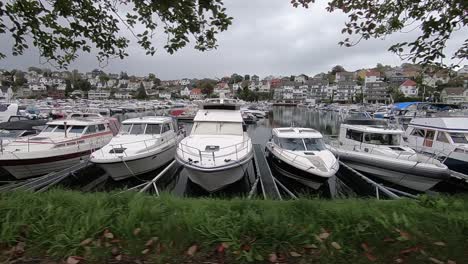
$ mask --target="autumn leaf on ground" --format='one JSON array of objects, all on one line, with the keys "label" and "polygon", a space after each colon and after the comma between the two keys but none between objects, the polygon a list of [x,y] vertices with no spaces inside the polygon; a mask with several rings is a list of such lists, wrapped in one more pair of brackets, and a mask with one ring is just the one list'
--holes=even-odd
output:
[{"label": "autumn leaf on ground", "polygon": [[411,238],[411,237],[408,232],[403,231],[399,229],[395,229],[399,234],[400,235],[397,239],[397,240],[402,241],[410,240]]},{"label": "autumn leaf on ground", "polygon": [[373,262],[377,260],[377,258],[369,252],[364,252],[364,254],[367,258],[368,260]]},{"label": "autumn leaf on ground", "polygon": [[134,235],[136,236],[140,234],[141,230],[141,228],[135,228],[133,232],[133,236]]},{"label": "autumn leaf on ground", "polygon": [[278,260],[278,258],[276,254],[274,253],[270,253],[272,254],[269,254],[268,258],[269,262],[274,263],[276,263]]},{"label": "autumn leaf on ground", "polygon": [[444,262],[435,258],[431,257],[430,256],[429,260],[434,263],[437,264],[446,264]]},{"label": "autumn leaf on ground", "polygon": [[222,243],[218,245],[216,249],[216,252],[221,253],[225,252],[225,250],[230,246],[226,243]]},{"label": "autumn leaf on ground", "polygon": [[436,242],[435,242],[432,244],[439,246],[446,246],[446,244],[444,242],[440,241]]},{"label": "autumn leaf on ground", "polygon": [[326,232],[324,232],[320,234],[319,237],[321,240],[326,240],[330,235],[330,233]]},{"label": "autumn leaf on ground", "polygon": [[75,256],[69,256],[66,261],[67,264],[76,264],[80,263],[81,260],[83,260],[83,258]]},{"label": "autumn leaf on ground", "polygon": [[336,242],[332,242],[331,245],[332,247],[338,250],[341,250],[341,246]]},{"label": "autumn leaf on ground", "polygon": [[105,238],[109,239],[113,239],[114,237],[113,233],[111,233],[107,228],[104,232],[104,234],[103,234]]},{"label": "autumn leaf on ground", "polygon": [[361,248],[366,252],[371,252],[371,250],[368,245],[367,243],[361,243]]},{"label": "autumn leaf on ground", "polygon": [[144,255],[148,254],[150,250],[148,249],[144,249],[141,253]]},{"label": "autumn leaf on ground", "polygon": [[294,251],[292,251],[288,253],[293,257],[299,257],[303,256],[299,253]]},{"label": "autumn leaf on ground", "polygon": [[305,250],[306,249],[317,249],[318,248],[317,245],[313,244],[307,244],[303,246]]},{"label": "autumn leaf on ground", "polygon": [[92,238],[88,238],[84,240],[80,243],[80,246],[85,246],[91,243],[93,240]]},{"label": "autumn leaf on ground", "polygon": [[403,254],[408,254],[413,252],[417,252],[421,249],[420,248],[419,246],[413,246],[415,247],[411,247],[400,251],[400,254],[405,255]]},{"label": "autumn leaf on ground", "polygon": [[188,249],[186,253],[189,256],[194,256],[194,255],[197,251],[198,250],[198,246],[195,244],[190,247]]}]

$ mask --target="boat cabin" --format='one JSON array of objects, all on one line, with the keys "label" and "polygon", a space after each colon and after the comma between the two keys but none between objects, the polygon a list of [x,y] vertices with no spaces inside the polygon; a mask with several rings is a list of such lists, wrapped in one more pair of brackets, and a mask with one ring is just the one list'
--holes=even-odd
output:
[{"label": "boat cabin", "polygon": [[395,146],[401,146],[402,138],[404,131],[397,128],[393,128],[388,126],[386,121],[380,120],[373,120],[347,120],[340,126],[340,130],[339,139],[340,145],[372,145]]},{"label": "boat cabin", "polygon": [[424,149],[452,150],[455,152],[459,152],[468,153],[468,117],[452,117],[450,118],[416,118],[411,121],[406,131],[406,141],[412,146],[426,148]]},{"label": "boat cabin", "polygon": [[199,110],[196,115],[194,119],[194,123],[191,131],[191,135],[233,135],[242,136],[245,131],[245,127],[243,125],[243,120],[239,110],[229,111],[217,109],[209,110]]},{"label": "boat cabin", "polygon": [[272,136],[271,141],[276,145],[283,149],[294,151],[322,151],[326,149],[321,133],[313,129],[309,128],[276,128],[272,130]]}]

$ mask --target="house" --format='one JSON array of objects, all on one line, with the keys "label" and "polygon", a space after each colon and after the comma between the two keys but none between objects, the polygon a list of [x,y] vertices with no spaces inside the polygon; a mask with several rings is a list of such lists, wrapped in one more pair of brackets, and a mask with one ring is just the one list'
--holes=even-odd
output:
[{"label": "house", "polygon": [[66,85],[67,84],[63,83],[61,84],[60,84],[56,86],[56,90],[61,91],[65,91],[66,89]]},{"label": "house", "polygon": [[462,68],[457,71],[457,75],[460,76],[468,76],[468,65],[464,65]]},{"label": "house", "polygon": [[371,83],[366,83],[364,89],[367,97],[364,99],[369,103],[385,103],[389,101],[388,87],[389,87],[387,83],[383,82],[375,82]]},{"label": "house", "polygon": [[132,95],[130,93],[126,92],[118,92],[114,93],[114,98],[117,99],[132,99]]},{"label": "house", "polygon": [[270,87],[273,88],[277,88],[281,86],[282,80],[277,78],[276,79],[272,79],[270,82]]},{"label": "house", "polygon": [[307,80],[308,78],[309,77],[304,74],[302,74],[294,77],[294,81],[298,83],[305,83]]},{"label": "house", "polygon": [[365,75],[365,83],[379,82],[383,81],[383,77],[382,79],[380,72],[375,70],[368,70]]},{"label": "house", "polygon": [[158,96],[160,97],[158,98],[169,100],[171,99],[171,93],[169,92],[160,92]]},{"label": "house", "polygon": [[71,96],[79,97],[83,98],[84,94],[85,93],[81,90],[74,90],[73,92],[72,90]]},{"label": "house", "polygon": [[392,70],[388,71],[385,72],[385,75],[390,85],[397,86],[398,86],[408,79],[410,78],[404,74],[403,70],[395,69]]},{"label": "house", "polygon": [[34,92],[37,91],[46,91],[47,89],[46,85],[43,83],[29,83],[28,86],[30,90]]},{"label": "house", "polygon": [[441,84],[445,84],[449,82],[450,78],[448,74],[440,73],[436,73],[431,75],[427,74],[424,74],[423,77],[422,83],[427,86],[435,88],[437,85]]},{"label": "house", "polygon": [[189,91],[188,87],[186,87],[180,91],[180,95],[183,97],[189,97],[190,95],[190,89]]},{"label": "house", "polygon": [[140,82],[136,81],[132,82],[129,82],[127,86],[127,89],[130,90],[134,91],[138,90],[138,89],[140,86]]},{"label": "house", "polygon": [[354,80],[354,73],[352,72],[336,72],[335,75],[335,80],[336,82],[343,81],[350,81]]},{"label": "house", "polygon": [[271,88],[270,81],[264,80],[260,82],[259,91],[259,92],[264,93],[269,93]]},{"label": "house", "polygon": [[179,85],[185,86],[190,84],[190,80],[186,78],[182,79],[179,81]]},{"label": "house", "polygon": [[108,99],[110,97],[110,93],[109,91],[101,90],[92,90],[88,91],[88,99],[91,100],[101,100]]},{"label": "house", "polygon": [[259,76],[255,75],[253,75],[253,77],[252,75],[250,79],[253,83],[254,82],[258,83],[260,80]]},{"label": "house", "polygon": [[413,81],[408,79],[399,86],[399,90],[406,96],[404,97],[414,97],[418,95],[418,92],[417,83]]},{"label": "house", "polygon": [[113,87],[117,86],[118,82],[118,80],[116,79],[109,79],[107,82],[107,87]]},{"label": "house", "polygon": [[204,94],[203,96],[201,89],[195,88],[191,90],[190,97],[191,100],[200,100],[204,98]]},{"label": "house", "polygon": [[442,102],[451,104],[468,103],[468,88],[458,87],[447,87],[449,88],[444,88],[441,93],[441,98]]}]

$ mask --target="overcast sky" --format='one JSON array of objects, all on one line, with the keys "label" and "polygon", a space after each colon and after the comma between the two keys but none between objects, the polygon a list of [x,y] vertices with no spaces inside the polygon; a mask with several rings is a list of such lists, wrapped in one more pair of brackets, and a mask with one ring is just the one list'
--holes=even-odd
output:
[{"label": "overcast sky", "polygon": [[[190,45],[171,56],[161,49],[153,56],[146,56],[133,39],[129,52],[130,56],[123,60],[117,59],[111,61],[102,69],[106,72],[118,72],[123,71],[140,76],[155,73],[160,79],[196,78],[229,76],[233,73],[246,74],[256,74],[262,77],[269,75],[288,75],[304,73],[310,75],[330,70],[334,65],[342,65],[348,70],[356,70],[362,68],[375,66],[379,61],[384,64],[397,65],[402,63],[397,55],[387,51],[388,47],[399,41],[412,41],[418,32],[395,34],[384,40],[367,40],[352,48],[341,47],[337,43],[347,36],[340,34],[346,20],[346,16],[337,12],[329,13],[325,10],[326,1],[320,1],[308,9],[292,7],[289,0],[224,0],[228,15],[234,17],[233,25],[226,31],[218,35],[218,49],[206,52],[199,52]],[[29,49],[23,56],[14,57],[10,55],[5,59],[0,61],[0,68],[10,69],[15,68],[25,69],[29,66],[50,67],[46,64],[42,66],[36,49]],[[100,66],[93,54],[84,54],[68,68],[83,71],[89,71]],[[468,32],[465,28],[453,36],[446,53],[450,55],[463,41]],[[11,41],[3,38],[0,43],[0,50],[4,52],[11,50]]]}]

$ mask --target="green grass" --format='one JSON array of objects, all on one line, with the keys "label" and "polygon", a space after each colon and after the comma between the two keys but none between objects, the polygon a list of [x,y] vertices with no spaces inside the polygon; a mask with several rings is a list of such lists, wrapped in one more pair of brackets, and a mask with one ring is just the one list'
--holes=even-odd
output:
[{"label": "green grass", "polygon": [[[165,194],[158,198],[142,194],[132,194],[114,195],[106,193],[83,193],[59,190],[54,190],[44,193],[16,193],[0,194],[0,248],[9,249],[20,240],[25,241],[27,256],[45,256],[55,259],[61,259],[71,255],[84,256],[89,263],[99,263],[111,258],[111,247],[118,247],[123,255],[131,258],[152,260],[156,263],[177,263],[179,259],[189,258],[183,254],[193,243],[200,247],[193,260],[219,258],[213,251],[220,243],[225,242],[230,246],[222,257],[231,263],[265,261],[272,252],[284,256],[291,262],[306,263],[369,263],[361,244],[366,243],[372,251],[367,253],[377,258],[375,263],[393,263],[399,257],[407,263],[429,263],[429,256],[444,261],[453,260],[459,263],[468,263],[468,196],[451,197],[423,198],[416,200],[381,201],[360,199],[342,200],[319,200],[273,201],[234,199],[230,200],[212,199],[182,199]],[[143,255],[146,241],[156,236],[159,241],[150,247],[150,253]],[[327,230],[331,235],[321,242],[316,237]],[[114,239],[103,238],[103,233],[106,229],[114,235]],[[87,238],[92,238],[93,242],[85,246],[79,244]],[[301,257],[289,257],[291,251],[301,253]],[[331,242],[337,242],[341,247],[340,251],[331,246]],[[317,245],[317,249],[303,249],[311,244]],[[401,251],[409,248],[411,253],[402,255]],[[135,228],[141,228],[141,233],[134,235]],[[433,243],[444,242],[442,246]]]}]

